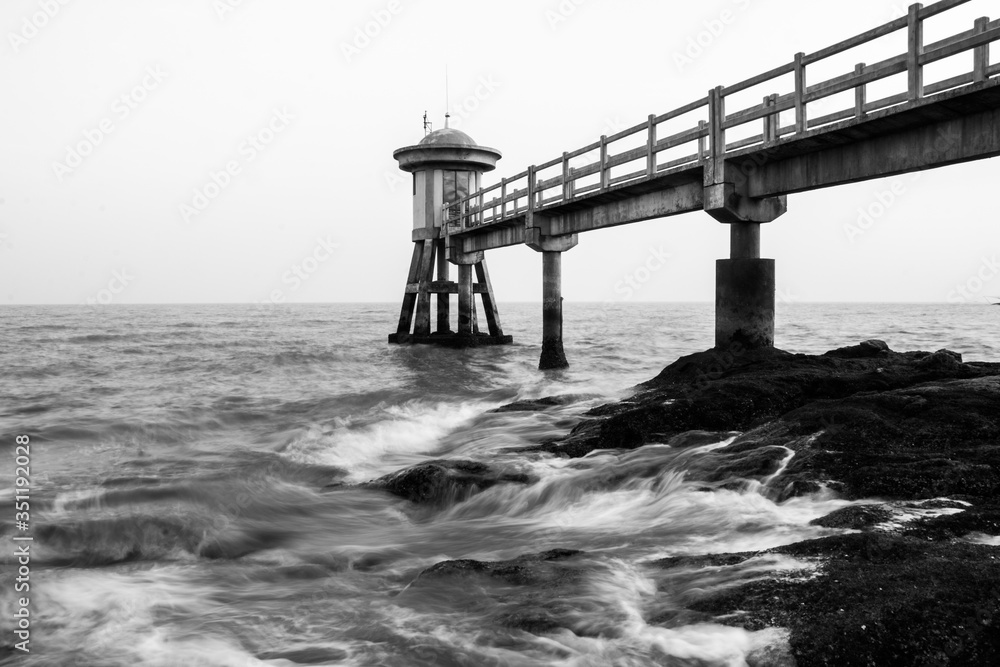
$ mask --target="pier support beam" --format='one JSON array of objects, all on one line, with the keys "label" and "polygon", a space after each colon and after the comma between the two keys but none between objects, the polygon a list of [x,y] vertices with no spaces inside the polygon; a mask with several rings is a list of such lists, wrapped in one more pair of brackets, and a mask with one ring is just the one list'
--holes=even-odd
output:
[{"label": "pier support beam", "polygon": [[562,274],[562,253],[575,247],[578,243],[577,235],[550,237],[542,236],[536,228],[531,230],[528,246],[541,253],[543,258],[543,325],[542,348],[539,365],[540,370],[551,370],[568,368],[569,364],[564,351],[563,340],[563,320],[561,284]]},{"label": "pier support beam", "polygon": [[542,350],[539,364],[539,368],[544,370],[565,368],[569,366],[564,350],[563,341],[562,299],[561,291],[562,252],[543,252],[543,325]]},{"label": "pier support beam", "polygon": [[[451,333],[450,317],[450,294],[443,292],[437,294],[437,334],[447,334]],[[450,263],[448,262],[444,239],[438,241],[437,264],[437,281],[440,283],[446,283],[450,282]]]},{"label": "pier support beam", "polygon": [[458,335],[468,337],[473,335],[475,318],[473,294],[473,264],[464,264],[458,266]]},{"label": "pier support beam", "polygon": [[774,259],[761,259],[761,224],[773,221],[787,211],[787,199],[783,197],[753,198],[746,196],[746,177],[718,155],[706,173],[704,201],[705,210],[718,221],[730,226],[731,259],[718,260],[716,270],[716,320],[715,347],[722,349],[737,347],[743,350],[774,347],[776,275]]}]

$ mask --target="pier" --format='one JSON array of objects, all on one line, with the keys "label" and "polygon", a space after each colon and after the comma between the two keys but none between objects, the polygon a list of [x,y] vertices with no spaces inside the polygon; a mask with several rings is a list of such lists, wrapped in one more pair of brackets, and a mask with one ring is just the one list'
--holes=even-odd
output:
[{"label": "pier", "polygon": [[[791,62],[738,83],[711,89],[706,96],[629,128],[482,188],[481,175],[495,168],[501,152],[477,145],[468,135],[449,128],[428,134],[420,144],[395,151],[401,168],[414,173],[414,252],[398,329],[389,342],[435,343],[456,346],[507,343],[485,261],[486,251],[522,244],[542,254],[543,306],[543,343],[540,368],[553,369],[567,366],[562,337],[561,255],[578,245],[580,233],[699,211],[731,229],[731,257],[717,261],[715,347],[771,348],[774,344],[775,260],[760,258],[761,227],[787,212],[788,196],[796,193],[1000,156],[1000,64],[990,64],[990,44],[1000,38],[1000,20],[977,19],[969,29],[937,42],[925,43],[923,23],[970,0],[943,0],[928,6],[911,5],[907,15],[812,54],[797,53]],[[907,51],[874,64],[859,63],[839,76],[811,83],[809,67],[901,30],[907,33]],[[949,78],[927,81],[924,67],[962,54],[972,66]],[[906,81],[904,92],[869,100],[869,85],[900,74]],[[812,116],[810,106],[853,95],[853,104]],[[449,295],[458,293],[458,332],[451,331]],[[489,332],[479,332],[475,296],[482,297]],[[431,334],[431,296],[438,295],[437,333]],[[458,265],[459,282],[450,282],[449,264]],[[766,90],[750,104],[740,98]]]}]

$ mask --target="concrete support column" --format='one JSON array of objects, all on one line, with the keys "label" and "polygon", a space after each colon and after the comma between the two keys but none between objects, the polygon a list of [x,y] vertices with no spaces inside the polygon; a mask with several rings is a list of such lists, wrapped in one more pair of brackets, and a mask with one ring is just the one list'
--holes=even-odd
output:
[{"label": "concrete support column", "polygon": [[562,294],[561,296],[562,253],[546,251],[543,253],[543,330],[542,351],[539,366],[542,370],[567,368],[569,365],[564,352],[563,337]]},{"label": "concrete support column", "polygon": [[474,322],[473,264],[460,264],[458,268],[459,279],[458,284],[459,289],[458,308],[458,335],[463,336],[473,336]]},{"label": "concrete support column", "polygon": [[574,248],[578,243],[578,235],[545,236],[538,227],[527,229],[526,244],[535,251],[542,253],[543,259],[543,332],[542,351],[539,364],[540,370],[563,369],[569,366],[563,347],[563,327],[561,286],[562,264],[562,253]]},{"label": "concrete support column", "polygon": [[725,156],[719,155],[712,159],[712,168],[705,171],[704,209],[717,221],[729,225],[731,242],[730,259],[717,261],[716,289],[716,323],[715,346],[722,349],[756,349],[773,347],[775,326],[775,261],[761,258],[761,224],[775,220],[787,211],[786,196],[759,198],[749,197],[746,188],[747,180],[743,173],[725,160]]},{"label": "concrete support column", "polygon": [[[441,334],[451,333],[450,318],[450,294],[446,293],[441,293],[437,295],[437,332]],[[450,265],[447,256],[445,245],[445,241],[441,239],[437,256],[437,280],[440,282],[448,282],[450,279]]]},{"label": "concrete support column", "polygon": [[731,231],[731,259],[753,259],[760,258],[761,240],[761,223],[746,222],[744,223],[735,223],[730,225]]},{"label": "concrete support column", "polygon": [[717,261],[716,294],[716,337],[715,344],[717,348],[728,348],[737,344],[745,349],[755,349],[773,347],[775,326],[775,261],[771,259],[739,258]]}]

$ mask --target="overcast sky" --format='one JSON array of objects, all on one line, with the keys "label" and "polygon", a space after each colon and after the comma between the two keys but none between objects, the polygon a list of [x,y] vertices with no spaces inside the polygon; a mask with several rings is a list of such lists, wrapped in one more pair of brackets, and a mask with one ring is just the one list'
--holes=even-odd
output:
[{"label": "overcast sky", "polygon": [[[411,189],[391,153],[421,140],[423,111],[441,128],[446,104],[445,69],[449,69],[453,124],[505,155],[498,170],[483,179],[487,184],[701,97],[709,88],[742,80],[902,15],[905,5],[893,0],[839,0],[834,4],[793,0],[547,0],[362,0],[3,0],[0,10],[0,85],[6,101],[0,108],[0,304],[81,303],[93,298],[118,303],[259,302],[278,292],[286,302],[400,301],[411,252]],[[1000,162],[990,160],[789,197],[788,214],[763,229],[763,256],[778,259],[779,298],[794,301],[946,301],[959,299],[958,285],[973,299],[1000,293],[1000,275],[985,269],[1000,252],[995,201]],[[728,230],[702,212],[586,234],[564,260],[564,295],[574,301],[711,301],[714,294],[714,259],[728,257]],[[542,258],[524,246],[487,254],[500,302],[539,300]],[[988,0],[975,0],[926,24],[928,42],[965,29],[998,6]],[[832,65],[831,76],[903,51],[902,34]],[[636,289],[624,289],[628,278],[643,278]],[[971,70],[971,54],[958,63]]]}]

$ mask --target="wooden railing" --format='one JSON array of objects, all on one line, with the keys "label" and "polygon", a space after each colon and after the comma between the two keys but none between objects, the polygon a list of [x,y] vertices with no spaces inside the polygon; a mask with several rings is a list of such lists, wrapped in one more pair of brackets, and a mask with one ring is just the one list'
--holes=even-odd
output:
[{"label": "wooden railing", "polygon": [[[977,19],[972,29],[925,46],[922,22],[971,0],[942,0],[925,8],[921,4],[910,5],[908,15],[811,54],[798,53],[792,62],[736,84],[711,90],[708,96],[661,115],[650,115],[647,121],[539,165],[447,205],[443,211],[446,234],[497,223],[619,186],[655,178],[670,172],[691,168],[710,158],[721,158],[727,153],[755,146],[764,147],[826,125],[852,119],[860,120],[873,111],[913,102],[954,88],[979,83],[1000,74],[1000,64],[990,65],[990,44],[1000,38],[1000,20]],[[858,63],[852,72],[807,86],[808,66],[904,29],[908,31],[908,52],[873,64]],[[761,104],[726,114],[727,97],[790,74],[794,77],[794,92],[766,95]],[[973,71],[932,83],[924,82],[924,66],[969,51],[973,52]],[[855,98],[852,107],[809,119],[807,105],[853,89]],[[868,85],[903,73],[907,74],[907,91],[879,99],[868,101]],[[687,130],[660,138],[660,124],[703,109],[706,117]],[[761,120],[763,131],[727,144],[727,131]],[[615,153],[615,144],[645,132],[645,144]],[[662,152],[689,146],[682,156],[661,161]],[[572,161],[594,152],[599,158],[580,167],[571,166]],[[781,113],[794,110],[794,123],[781,125]]]}]

